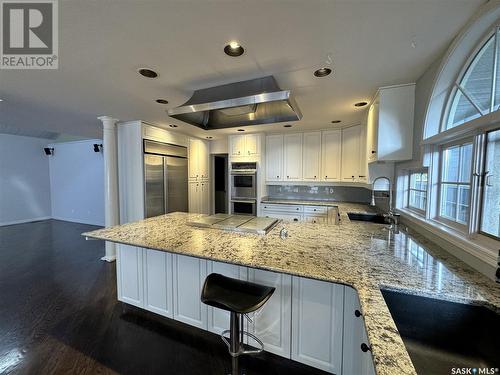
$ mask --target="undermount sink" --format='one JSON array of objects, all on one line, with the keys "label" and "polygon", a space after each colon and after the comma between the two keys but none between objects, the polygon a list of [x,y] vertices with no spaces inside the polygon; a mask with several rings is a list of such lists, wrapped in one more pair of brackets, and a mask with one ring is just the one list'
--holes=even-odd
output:
[{"label": "undermount sink", "polygon": [[500,368],[500,315],[485,307],[452,302],[412,295],[391,291],[383,290],[382,293],[416,370],[418,374],[452,374],[451,368]]},{"label": "undermount sink", "polygon": [[375,223],[386,224],[388,223],[387,219],[382,214],[370,213],[358,213],[348,212],[347,214],[350,220],[353,221],[359,221]]}]

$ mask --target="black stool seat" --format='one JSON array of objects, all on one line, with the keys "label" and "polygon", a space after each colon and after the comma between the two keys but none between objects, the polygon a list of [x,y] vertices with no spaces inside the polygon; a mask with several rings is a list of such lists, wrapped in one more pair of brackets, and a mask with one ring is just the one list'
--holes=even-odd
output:
[{"label": "black stool seat", "polygon": [[235,312],[241,314],[246,314],[254,311],[260,308],[272,295],[275,290],[273,287],[269,287],[224,276],[216,273],[211,273],[205,280],[201,296],[201,301],[208,305],[228,311]]}]

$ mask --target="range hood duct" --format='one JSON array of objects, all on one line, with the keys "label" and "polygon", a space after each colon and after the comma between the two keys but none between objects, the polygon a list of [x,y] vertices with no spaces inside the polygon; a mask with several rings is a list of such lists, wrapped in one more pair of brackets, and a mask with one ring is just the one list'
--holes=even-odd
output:
[{"label": "range hood duct", "polygon": [[282,122],[296,121],[301,119],[302,115],[289,90],[281,90],[272,75],[271,76],[204,89],[196,90],[188,101],[181,106],[167,111],[169,116],[207,130],[219,129]]}]

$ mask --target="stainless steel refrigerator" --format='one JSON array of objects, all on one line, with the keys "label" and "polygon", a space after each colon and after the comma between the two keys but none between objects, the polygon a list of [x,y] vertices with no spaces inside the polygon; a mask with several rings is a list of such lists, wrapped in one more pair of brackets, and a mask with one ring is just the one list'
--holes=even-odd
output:
[{"label": "stainless steel refrigerator", "polygon": [[188,169],[187,148],[180,146],[144,140],[144,159],[145,181],[145,218],[161,215],[172,212],[188,212]]}]

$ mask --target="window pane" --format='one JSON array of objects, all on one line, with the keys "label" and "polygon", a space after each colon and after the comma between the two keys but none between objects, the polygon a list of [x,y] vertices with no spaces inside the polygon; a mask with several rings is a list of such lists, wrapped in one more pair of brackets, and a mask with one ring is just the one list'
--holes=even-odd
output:
[{"label": "window pane", "polygon": [[500,61],[500,29],[498,29],[497,34],[497,57],[496,78],[495,99],[495,105],[494,110],[498,110],[500,106],[500,64],[497,62]]},{"label": "window pane", "polygon": [[469,183],[469,182],[471,178],[472,156],[472,144],[467,144],[460,147],[461,156],[460,165],[460,182],[465,182]]},{"label": "window pane", "polygon": [[457,204],[456,205],[457,199],[457,193],[458,187],[455,185],[441,184],[441,203],[440,216],[447,218],[454,221],[456,220]]},{"label": "window pane", "polygon": [[470,186],[463,186],[463,185],[458,187],[458,212],[457,221],[464,224],[467,224],[469,209],[469,208]]},{"label": "window pane", "polygon": [[488,175],[486,176],[484,188],[481,223],[481,231],[495,236],[500,238],[500,130],[489,133],[487,138],[486,159],[486,163],[485,170],[489,171]]},{"label": "window pane", "polygon": [[458,182],[459,176],[460,147],[461,146],[454,146],[444,150],[443,154],[442,175],[442,181],[449,182]]},{"label": "window pane", "polygon": [[446,129],[452,128],[472,120],[481,116],[481,114],[461,92],[460,90],[457,90],[451,106],[448,120],[446,125]]},{"label": "window pane", "polygon": [[469,67],[461,82],[461,85],[469,96],[480,109],[486,112],[490,111],[493,74],[494,54],[495,50],[494,45],[496,39],[492,36],[478,53]]}]

